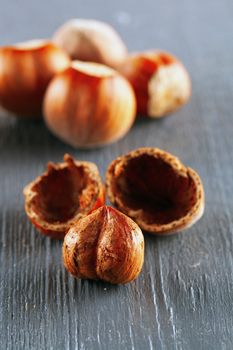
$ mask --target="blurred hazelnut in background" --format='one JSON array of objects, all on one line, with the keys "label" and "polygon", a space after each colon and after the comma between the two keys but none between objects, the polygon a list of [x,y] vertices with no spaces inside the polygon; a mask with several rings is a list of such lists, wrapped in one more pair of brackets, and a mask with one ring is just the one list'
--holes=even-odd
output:
[{"label": "blurred hazelnut in background", "polygon": [[42,104],[45,91],[49,82],[54,75],[66,68],[69,64],[70,60],[65,52],[53,43],[46,40],[34,40],[0,48],[0,102],[1,106],[11,112],[24,117],[40,117],[41,115]]},{"label": "blurred hazelnut in background", "polygon": [[119,35],[109,24],[97,20],[79,19],[72,19],[61,26],[56,32],[53,37],[54,43],[64,49],[70,57],[74,60],[76,59],[84,61],[90,61],[105,64],[111,67],[116,67],[123,62],[127,55],[127,49]]},{"label": "blurred hazelnut in background", "polygon": [[182,63],[174,56],[166,52],[158,51],[150,51],[130,54],[119,68],[119,71],[129,80],[133,87],[136,95],[137,103],[137,111],[139,114],[146,115],[153,118],[158,118],[173,112],[175,111],[185,104],[189,100],[191,93],[191,83],[189,75]]},{"label": "blurred hazelnut in background", "polygon": [[44,105],[44,115],[46,124],[51,131],[62,140],[75,147],[92,147],[104,145],[115,141],[123,137],[129,130],[135,120],[136,112],[136,105],[135,96],[132,88],[128,81],[116,71],[106,66],[100,64],[77,61],[73,61],[67,69],[54,77],[50,83],[45,96]]}]

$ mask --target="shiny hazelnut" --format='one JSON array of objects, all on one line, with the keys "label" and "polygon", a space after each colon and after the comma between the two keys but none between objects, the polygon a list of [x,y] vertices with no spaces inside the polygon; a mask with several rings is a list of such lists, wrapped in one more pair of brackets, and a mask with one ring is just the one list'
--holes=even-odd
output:
[{"label": "shiny hazelnut", "polygon": [[95,20],[79,19],[72,19],[61,26],[54,35],[53,40],[56,44],[66,51],[72,60],[79,60],[100,63],[113,67],[119,66],[127,56],[127,49],[122,40],[113,28],[109,24]]},{"label": "shiny hazelnut", "polygon": [[0,48],[0,105],[6,109],[18,115],[28,117],[40,117],[43,98],[47,85],[53,76],[64,69],[69,65],[70,60],[68,57],[62,50],[52,43],[46,40],[35,40]]},{"label": "shiny hazelnut", "polygon": [[106,66],[95,63],[89,63],[78,61],[73,61],[69,68],[59,74],[50,82],[45,96],[44,105],[44,111],[45,121],[49,129],[62,140],[75,147],[92,147],[104,145],[115,141],[123,137],[128,131],[134,122],[136,111],[136,105],[134,93],[130,85],[127,80],[114,70]]},{"label": "shiny hazelnut", "polygon": [[56,163],[58,164],[49,163],[47,171],[26,186],[24,190],[25,200],[25,209],[28,217],[34,226],[42,233],[52,237],[62,239],[75,220],[76,221],[104,204],[105,200],[105,196],[104,187],[101,181],[97,167],[94,163],[81,161],[76,161],[70,156],[66,154],[64,157],[64,163]]},{"label": "shiny hazelnut", "polygon": [[79,278],[101,280],[115,284],[129,282],[135,279],[140,273],[144,259],[144,239],[141,231],[137,224],[131,219],[117,210],[107,206],[103,206],[84,218],[80,220],[74,225],[70,229],[64,239],[63,246],[63,260],[66,268],[72,275]]},{"label": "shiny hazelnut", "polygon": [[200,178],[196,172],[190,168],[183,165],[178,158],[166,152],[156,148],[140,148],[118,158],[111,163],[106,174],[106,186],[107,194],[111,202],[120,210],[137,222],[141,229],[153,234],[169,234],[181,231],[193,225],[196,221],[200,219],[204,211],[204,189]]},{"label": "shiny hazelnut", "polygon": [[119,71],[130,81],[135,91],[137,102],[137,109],[139,114],[146,115],[153,118],[157,118],[162,117],[176,110],[185,104],[189,100],[191,93],[191,82],[187,71],[181,62],[177,58],[166,52],[154,52],[150,52],[138,53],[128,56],[123,64],[119,67]]}]

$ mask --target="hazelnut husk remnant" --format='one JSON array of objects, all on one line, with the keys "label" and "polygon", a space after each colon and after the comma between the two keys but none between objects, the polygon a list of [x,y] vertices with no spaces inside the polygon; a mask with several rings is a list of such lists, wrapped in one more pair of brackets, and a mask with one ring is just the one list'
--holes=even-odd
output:
[{"label": "hazelnut husk remnant", "polygon": [[62,239],[72,224],[81,218],[104,204],[105,200],[104,188],[97,168],[94,163],[81,161],[76,161],[70,156],[66,154],[64,157],[64,163],[48,163],[48,170],[24,188],[25,202],[25,209],[28,217],[35,227],[43,234],[56,238]]},{"label": "hazelnut husk remnant", "polygon": [[63,258],[65,266],[72,275],[79,278],[101,280],[115,284],[129,282],[135,279],[140,273],[144,259],[144,240],[142,232],[136,223],[131,219],[117,210],[107,206],[103,206],[82,219],[70,228],[64,239],[63,246]]},{"label": "hazelnut husk remnant", "polygon": [[189,99],[191,95],[191,83],[189,75],[182,63],[174,56],[166,52],[158,51],[149,51],[129,55],[119,68],[119,71],[129,80],[133,87],[136,95],[138,113],[153,118],[159,118],[175,111],[186,103]]},{"label": "hazelnut husk remnant", "polygon": [[87,148],[106,145],[115,141],[123,137],[129,130],[135,120],[136,112],[136,105],[135,96],[132,88],[128,81],[117,72],[109,67],[95,63],[77,61],[73,61],[69,68],[57,75],[50,83],[45,96],[44,105],[44,111],[45,121],[49,129],[57,136],[61,139],[74,147]]},{"label": "hazelnut husk remnant", "polygon": [[157,148],[140,148],[118,158],[111,163],[106,174],[106,186],[107,194],[111,202],[120,210],[137,222],[141,229],[153,234],[160,234],[165,235],[181,231],[193,225],[202,215],[204,211],[204,189],[199,175],[192,169],[183,165],[178,158],[168,153]]},{"label": "hazelnut husk remnant", "polygon": [[27,117],[34,118],[41,117],[42,109],[42,103],[45,91],[49,82],[54,75],[66,68],[69,64],[70,60],[67,54],[53,43],[46,40],[40,40],[39,39],[0,48],[0,105],[6,109],[22,117]]},{"label": "hazelnut husk remnant", "polygon": [[72,60],[77,60],[95,62],[104,64],[108,66],[115,67],[122,63],[127,55],[127,48],[118,34],[109,24],[95,20],[81,19],[72,19],[61,26],[54,35],[53,40],[56,44],[66,51]]}]

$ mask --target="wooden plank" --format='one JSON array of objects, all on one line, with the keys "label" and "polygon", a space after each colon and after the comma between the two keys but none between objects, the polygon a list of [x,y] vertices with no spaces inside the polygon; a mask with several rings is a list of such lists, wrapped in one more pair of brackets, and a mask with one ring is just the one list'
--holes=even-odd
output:
[{"label": "wooden plank", "polygon": [[[63,20],[76,16],[93,17],[111,22],[121,32],[131,50],[159,47],[169,50],[182,58],[191,73],[193,82],[193,96],[190,104],[180,111],[162,121],[139,120],[124,139],[108,147],[89,151],[75,150],[59,141],[50,134],[42,122],[19,121],[11,118],[1,111],[0,116],[0,179],[1,183],[0,206],[0,349],[136,349],[232,349],[233,337],[233,319],[232,315],[233,295],[233,200],[233,140],[232,102],[233,84],[232,73],[233,51],[232,39],[233,27],[232,17],[233,7],[231,0],[197,2],[192,0],[174,1],[141,2],[130,1],[106,2],[102,0],[95,2],[88,0],[84,2],[65,1],[47,2],[46,7],[40,2],[21,1],[19,6],[15,2],[0,1],[0,44],[11,43],[33,37],[48,36]],[[40,236],[26,218],[23,206],[22,187],[42,171],[47,160],[59,161],[67,151],[77,158],[96,162],[103,176],[110,161],[120,154],[141,146],[156,146],[167,150],[179,156],[183,162],[199,172],[204,182],[206,194],[206,210],[203,219],[187,232],[173,237],[159,238],[146,235],[146,252],[144,269],[137,281],[125,286],[112,286],[102,283],[75,280],[67,274],[61,262],[61,243]]]}]

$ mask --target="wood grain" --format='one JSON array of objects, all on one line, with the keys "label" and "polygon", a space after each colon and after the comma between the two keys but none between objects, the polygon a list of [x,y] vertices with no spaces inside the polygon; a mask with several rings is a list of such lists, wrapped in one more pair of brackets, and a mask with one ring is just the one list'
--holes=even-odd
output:
[{"label": "wood grain", "polygon": [[[139,120],[124,139],[109,147],[87,151],[75,150],[59,141],[49,133],[42,122],[20,121],[10,117],[4,111],[0,111],[0,191],[0,349],[107,349],[188,349],[232,349],[233,339],[233,200],[233,126],[232,107],[233,84],[232,73],[233,51],[232,39],[233,27],[233,0],[207,0],[202,2],[190,0],[168,0],[135,2],[130,0],[108,1],[71,1],[53,0],[46,3],[23,0],[19,3],[0,0],[0,44],[12,43],[35,37],[47,37],[66,19],[76,16],[102,19],[112,23],[120,32],[132,51],[153,47],[164,48],[178,55],[184,62],[192,75],[193,93],[191,102],[180,111],[161,121]],[[203,219],[188,231],[174,237],[158,238],[147,235],[145,263],[142,274],[135,282],[125,286],[112,286],[108,284],[76,280],[67,274],[61,262],[61,243],[40,236],[26,218],[23,206],[22,188],[43,170],[47,160],[60,161],[65,151],[78,158],[97,162],[103,177],[110,161],[120,154],[141,146],[156,146],[176,154],[186,164],[197,170],[203,179],[206,195],[206,210]]]}]

